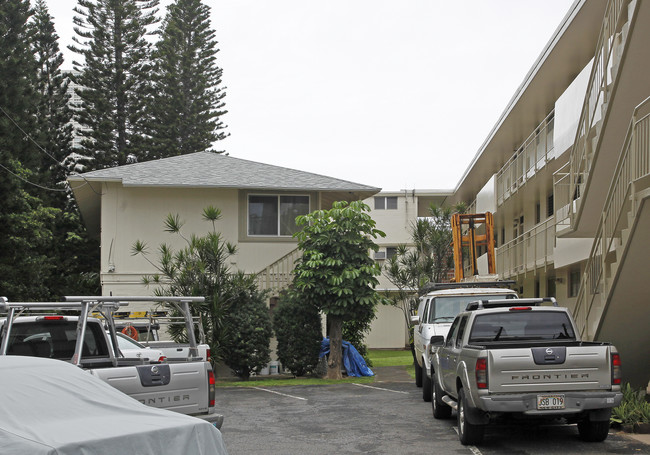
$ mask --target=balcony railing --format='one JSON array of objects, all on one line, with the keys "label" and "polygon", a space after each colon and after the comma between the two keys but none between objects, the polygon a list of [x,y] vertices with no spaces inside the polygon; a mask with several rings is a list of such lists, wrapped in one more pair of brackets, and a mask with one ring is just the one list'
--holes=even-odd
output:
[{"label": "balcony railing", "polygon": [[629,5],[628,9],[633,10],[635,1],[623,0],[610,0],[607,7],[597,46],[596,51],[573,147],[571,151],[568,169],[563,170],[565,175],[561,178],[556,179],[560,184],[554,189],[556,200],[563,200],[567,202],[565,206],[557,205],[565,210],[556,214],[559,226],[572,226],[580,205],[580,199],[576,195],[583,191],[590,171],[594,155],[600,139],[601,127],[601,120],[607,109],[611,88],[618,72],[618,63],[627,35],[627,23],[623,24],[619,22],[625,7]]},{"label": "balcony railing", "polygon": [[544,167],[552,156],[553,146],[554,112],[551,112],[535,129],[497,174],[497,204],[500,205],[515,193],[529,179],[535,175],[538,171]]},{"label": "balcony railing", "polygon": [[505,244],[497,249],[497,271],[499,275],[505,278],[511,277],[528,272],[547,265],[553,262],[553,251],[555,244],[555,231],[554,218],[551,217],[545,221],[540,223],[528,231],[519,236],[515,239]]},{"label": "balcony railing", "polygon": [[648,98],[635,109],[608,194],[589,258],[583,275],[574,310],[574,317],[583,338],[590,339],[594,337],[601,315],[609,293],[609,279],[612,272],[606,265],[614,260],[620,262],[621,258],[608,259],[608,254],[616,255],[616,247],[624,240],[620,232],[627,227],[627,215],[634,206],[634,182],[643,177],[650,175],[650,98]]}]

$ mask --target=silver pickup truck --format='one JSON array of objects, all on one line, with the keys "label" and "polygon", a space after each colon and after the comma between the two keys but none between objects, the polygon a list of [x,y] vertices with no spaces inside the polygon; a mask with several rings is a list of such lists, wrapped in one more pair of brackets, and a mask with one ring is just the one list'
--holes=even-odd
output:
[{"label": "silver pickup truck", "polygon": [[435,336],[431,338],[432,399],[433,415],[438,419],[451,417],[452,408],[457,411],[459,440],[464,445],[481,443],[485,427],[489,423],[509,418],[542,420],[564,418],[570,423],[577,423],[580,438],[587,441],[603,441],[608,434],[611,409],[621,403],[621,361],[615,347],[607,343],[580,341],[572,317],[567,309],[561,307],[552,299],[489,300],[470,303],[455,319],[447,337]]},{"label": "silver pickup truck", "polygon": [[[7,311],[7,317],[0,320],[0,355],[18,355],[51,358],[71,362],[135,399],[147,405],[199,417],[212,423],[219,428],[223,421],[223,416],[215,413],[215,379],[210,363],[203,360],[187,359],[181,362],[152,362],[148,359],[123,357],[117,342],[111,343],[109,337],[116,335],[110,314],[122,304],[116,301],[95,302],[31,302],[11,303],[0,297],[0,311]],[[87,316],[94,312],[104,316],[103,320]],[[62,311],[79,312],[79,316],[63,315]],[[108,335],[104,326],[106,322],[109,326]],[[28,311],[30,316],[20,316]]]}]

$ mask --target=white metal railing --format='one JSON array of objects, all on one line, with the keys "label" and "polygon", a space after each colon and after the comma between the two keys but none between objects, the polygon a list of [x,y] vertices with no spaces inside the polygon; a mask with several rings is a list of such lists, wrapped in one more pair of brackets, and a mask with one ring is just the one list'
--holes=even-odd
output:
[{"label": "white metal railing", "polygon": [[301,256],[301,252],[297,247],[273,263],[257,274],[258,287],[263,290],[271,290],[273,294],[276,294],[290,285],[293,279],[293,273],[297,259]]},{"label": "white metal railing", "polygon": [[547,164],[552,156],[553,147],[554,111],[552,111],[534,130],[503,167],[498,171],[496,179],[497,189],[497,204],[500,205],[517,191],[526,181],[532,177]]},{"label": "white metal railing", "polygon": [[554,218],[550,217],[511,241],[498,248],[496,253],[497,273],[504,278],[515,276],[547,265],[553,261],[553,251],[555,244],[555,227]]},{"label": "white metal railing", "polygon": [[628,22],[622,23],[621,18],[625,7],[630,5],[632,11],[636,0],[609,0],[600,33],[590,77],[574,142],[569,159],[569,167],[566,179],[555,191],[560,200],[575,201],[564,206],[557,206],[568,210],[556,215],[559,225],[573,225],[575,216],[580,206],[580,197],[573,197],[583,191],[591,168],[593,157],[600,137],[601,127],[601,120],[607,108],[611,88],[618,72],[618,61],[613,61],[619,59],[626,41]]},{"label": "white metal railing", "polygon": [[623,239],[621,231],[627,227],[627,215],[632,207],[634,181],[650,174],[650,98],[648,98],[635,109],[611,184],[589,258],[583,275],[574,310],[574,318],[583,337],[590,340],[594,335],[610,290],[607,264],[609,252],[615,254],[615,249]]}]

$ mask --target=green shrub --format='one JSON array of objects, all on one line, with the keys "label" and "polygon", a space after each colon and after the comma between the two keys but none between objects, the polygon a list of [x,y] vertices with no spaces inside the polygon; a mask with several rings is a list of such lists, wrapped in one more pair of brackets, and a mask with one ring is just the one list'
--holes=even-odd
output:
[{"label": "green shrub", "polygon": [[610,421],[614,424],[629,425],[633,425],[639,423],[650,423],[650,403],[646,402],[646,391],[642,389],[634,390],[628,382],[622,387],[623,399],[620,405],[612,409],[612,413]]},{"label": "green shrub", "polygon": [[302,301],[294,290],[290,290],[282,294],[278,305],[275,311],[273,319],[274,330],[277,338],[277,355],[283,366],[297,376],[303,376],[316,370],[319,360],[320,345],[322,338],[321,319],[319,310],[315,305]]},{"label": "green shrub", "polygon": [[[230,329],[230,335],[223,343],[222,348],[224,361],[236,375],[247,380],[252,372],[258,372],[270,362],[270,339],[272,335],[271,319],[265,301],[265,295],[261,293],[251,281],[249,286],[236,284],[232,288],[237,292],[230,295],[233,299],[228,311],[224,316],[224,325]],[[235,279],[248,283],[251,278],[240,275]]]}]

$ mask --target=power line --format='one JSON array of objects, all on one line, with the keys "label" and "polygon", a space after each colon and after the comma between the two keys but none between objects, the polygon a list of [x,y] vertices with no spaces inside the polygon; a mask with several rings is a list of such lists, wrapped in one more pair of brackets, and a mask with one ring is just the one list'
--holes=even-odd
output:
[{"label": "power line", "polygon": [[[69,170],[64,166],[52,155],[33,139],[27,132],[23,130],[17,122],[6,112],[1,105],[0,109],[4,114],[19,130],[27,138],[40,150],[48,156],[59,166],[67,172]],[[29,181],[17,175],[4,166],[0,165],[4,169],[24,182],[42,189],[59,192],[66,190],[48,188]],[[102,192],[97,192],[86,178],[80,174],[75,174],[82,178],[85,182],[81,187],[88,184],[93,192],[98,195],[102,195]]]},{"label": "power line", "polygon": [[22,133],[35,145],[44,153],[57,163],[57,164],[65,169],[57,159],[52,155],[48,152],[39,144],[26,132],[22,129],[18,123],[6,112],[1,105],[0,108],[4,114]]},{"label": "power line", "polygon": [[[67,190],[65,189],[59,189],[49,188],[30,181],[16,174],[6,167],[4,165],[0,164],[1,169],[2,168],[17,178],[24,182],[28,184],[45,190],[59,192],[67,192]],[[84,185],[87,184],[86,182]]]}]

